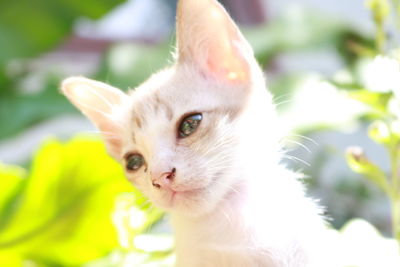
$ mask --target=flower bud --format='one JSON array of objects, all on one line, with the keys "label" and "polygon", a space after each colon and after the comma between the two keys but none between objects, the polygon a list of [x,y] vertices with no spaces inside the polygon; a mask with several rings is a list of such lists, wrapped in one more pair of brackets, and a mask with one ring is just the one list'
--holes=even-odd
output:
[{"label": "flower bud", "polygon": [[367,0],[366,2],[366,6],[372,11],[374,18],[374,20],[380,22],[384,21],[389,14],[390,12],[390,8],[389,4],[387,0]]},{"label": "flower bud", "polygon": [[391,133],[389,127],[385,122],[381,121],[376,121],[372,124],[371,124],[368,130],[368,134],[371,139],[380,144],[387,145],[389,145],[391,141]]},{"label": "flower bud", "polygon": [[354,172],[362,174],[369,180],[385,192],[389,194],[390,190],[387,182],[385,173],[376,165],[369,160],[366,156],[362,148],[360,147],[349,147],[346,151],[346,159],[349,166]]}]

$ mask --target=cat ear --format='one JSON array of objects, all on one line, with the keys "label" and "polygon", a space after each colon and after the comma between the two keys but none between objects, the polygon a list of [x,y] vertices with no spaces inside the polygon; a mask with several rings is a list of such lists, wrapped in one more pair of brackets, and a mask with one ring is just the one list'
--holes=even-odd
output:
[{"label": "cat ear", "polygon": [[101,132],[107,146],[109,153],[116,158],[120,155],[122,147],[122,127],[118,120],[115,117],[116,108],[120,106],[127,97],[127,95],[120,90],[106,84],[81,77],[72,77],[63,81],[62,84],[61,89],[63,93],[78,109],[92,121]]},{"label": "cat ear", "polygon": [[238,83],[248,82],[250,78],[250,62],[254,56],[253,55],[252,49],[224,8],[215,0],[180,0],[178,4],[177,19],[177,32],[178,62],[194,62],[205,75],[210,75],[228,82]]}]

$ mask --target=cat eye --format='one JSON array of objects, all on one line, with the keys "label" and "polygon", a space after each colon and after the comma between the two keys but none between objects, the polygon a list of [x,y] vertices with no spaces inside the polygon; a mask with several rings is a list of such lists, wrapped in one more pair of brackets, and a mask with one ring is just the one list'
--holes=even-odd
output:
[{"label": "cat eye", "polygon": [[127,156],[126,159],[127,164],[126,165],[127,170],[131,171],[135,171],[139,169],[143,166],[145,162],[143,156],[139,154],[131,154]]},{"label": "cat eye", "polygon": [[202,114],[198,113],[200,114],[193,114],[186,117],[182,120],[179,126],[178,133],[179,133],[179,137],[184,138],[189,136],[194,133],[200,124],[200,123],[202,119]]}]

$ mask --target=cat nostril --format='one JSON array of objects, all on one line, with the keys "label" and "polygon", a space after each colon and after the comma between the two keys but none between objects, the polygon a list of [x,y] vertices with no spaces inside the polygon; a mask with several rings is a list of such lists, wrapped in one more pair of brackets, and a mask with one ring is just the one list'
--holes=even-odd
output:
[{"label": "cat nostril", "polygon": [[157,188],[158,189],[162,188],[161,187],[161,185],[156,183],[157,182],[152,182],[153,187]]},{"label": "cat nostril", "polygon": [[176,172],[176,168],[173,168],[171,172],[166,176],[166,179],[171,180],[173,180],[175,178]]}]

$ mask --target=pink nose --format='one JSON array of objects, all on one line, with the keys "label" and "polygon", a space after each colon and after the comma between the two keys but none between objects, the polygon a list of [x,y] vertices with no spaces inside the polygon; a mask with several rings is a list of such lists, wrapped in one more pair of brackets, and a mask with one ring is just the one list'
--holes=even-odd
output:
[{"label": "pink nose", "polygon": [[152,179],[152,185],[156,188],[160,189],[161,188],[169,188],[171,184],[175,177],[176,173],[176,169],[174,168],[170,171],[172,172],[165,172],[161,174],[158,178]]}]

